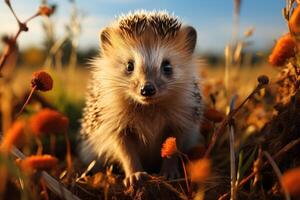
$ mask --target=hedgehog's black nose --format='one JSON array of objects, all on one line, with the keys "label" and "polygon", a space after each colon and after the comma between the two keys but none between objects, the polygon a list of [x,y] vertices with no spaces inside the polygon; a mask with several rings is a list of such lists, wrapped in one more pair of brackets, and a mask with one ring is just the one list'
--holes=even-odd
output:
[{"label": "hedgehog's black nose", "polygon": [[156,92],[155,86],[151,83],[150,82],[146,82],[144,86],[142,86],[141,91],[141,95],[147,97],[153,96]]}]

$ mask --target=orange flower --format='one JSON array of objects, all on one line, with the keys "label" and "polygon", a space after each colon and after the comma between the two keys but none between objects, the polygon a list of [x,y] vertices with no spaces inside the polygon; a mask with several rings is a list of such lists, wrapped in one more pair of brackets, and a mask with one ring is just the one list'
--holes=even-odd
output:
[{"label": "orange flower", "polygon": [[31,81],[32,87],[36,87],[37,90],[46,91],[48,91],[52,89],[53,85],[53,80],[52,78],[47,72],[43,71],[37,71],[32,74],[32,79]]},{"label": "orange flower", "polygon": [[291,195],[296,196],[300,196],[300,167],[299,167],[297,168],[296,168],[286,171],[283,175],[281,179],[281,182],[284,189]]},{"label": "orange flower", "polygon": [[19,164],[22,170],[30,172],[32,171],[35,170],[42,170],[51,169],[57,166],[58,160],[57,158],[50,155],[35,155],[27,157],[23,160],[19,161]]},{"label": "orange flower", "polygon": [[49,16],[47,17],[51,16],[54,12],[56,7],[55,6],[51,6],[51,7],[43,5],[44,6],[40,6],[39,9],[39,14],[45,16]]},{"label": "orange flower", "polygon": [[298,7],[293,11],[291,18],[289,20],[289,27],[292,33],[297,34],[299,34],[300,32],[300,6],[296,6]]},{"label": "orange flower", "polygon": [[162,146],[161,153],[161,157],[163,158],[167,157],[171,157],[173,154],[177,152],[176,138],[174,137],[168,137],[165,141]]},{"label": "orange flower", "polygon": [[187,167],[188,171],[190,175],[192,183],[193,182],[203,182],[210,176],[211,172],[211,162],[209,159],[205,158],[195,161],[191,162],[190,162]]},{"label": "orange flower", "polygon": [[68,118],[56,111],[47,108],[40,111],[30,118],[30,125],[33,132],[35,135],[40,136],[43,134],[49,134],[56,133],[54,134],[61,133],[65,133],[67,130],[69,122]]},{"label": "orange flower", "polygon": [[285,61],[291,57],[295,56],[296,43],[294,39],[290,34],[285,34],[287,35],[282,36],[277,42],[270,56],[269,57],[269,63],[275,66],[279,66],[284,65]]},{"label": "orange flower", "polygon": [[12,145],[18,145],[23,142],[23,138],[25,130],[25,124],[23,121],[19,120],[19,121],[14,122],[12,126],[7,132],[4,136],[1,145],[1,149],[6,152],[12,150],[10,149],[14,146]]}]

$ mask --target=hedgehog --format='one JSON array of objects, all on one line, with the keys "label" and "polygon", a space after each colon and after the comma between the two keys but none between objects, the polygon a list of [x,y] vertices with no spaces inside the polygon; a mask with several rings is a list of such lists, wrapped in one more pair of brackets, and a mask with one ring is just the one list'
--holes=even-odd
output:
[{"label": "hedgehog", "polygon": [[87,89],[86,102],[81,121],[80,154],[83,161],[88,163],[96,159],[102,167],[111,164],[118,164],[125,174],[124,183],[127,186],[135,185],[148,176],[149,172],[159,173],[169,179],[180,177],[180,170],[177,156],[172,156],[163,160],[160,155],[161,145],[165,139],[172,136],[176,138],[178,149],[182,152],[186,152],[199,143],[201,136],[199,132],[199,126],[203,109],[199,85],[199,77],[197,71],[197,60],[194,54],[197,37],[196,29],[191,26],[182,25],[179,18],[164,11],[137,11],[121,16],[100,32],[100,54],[91,61],[91,76]]}]

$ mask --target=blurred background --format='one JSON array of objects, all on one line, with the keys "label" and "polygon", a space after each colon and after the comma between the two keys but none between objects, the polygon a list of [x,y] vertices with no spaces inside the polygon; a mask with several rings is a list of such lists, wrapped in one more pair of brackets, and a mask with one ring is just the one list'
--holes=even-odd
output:
[{"label": "blurred background", "polygon": [[[117,17],[123,13],[139,9],[152,10],[166,10],[180,17],[185,23],[193,25],[198,30],[198,52],[204,57],[209,57],[211,62],[220,58],[223,54],[226,45],[236,39],[241,39],[244,37],[243,33],[251,28],[255,31],[252,36],[248,41],[247,52],[251,52],[256,59],[260,59],[260,57],[256,57],[258,52],[263,53],[268,52],[274,43],[275,39],[287,30],[285,23],[281,15],[281,10],[286,2],[278,0],[246,0],[240,1],[239,9],[234,5],[234,1],[224,0],[213,1],[207,0],[180,1],[164,0],[96,0],[82,1],[84,0],[70,1],[66,0],[54,1],[49,1],[47,3],[56,5],[56,11],[50,19],[51,23],[51,30],[45,30],[45,19],[40,18],[32,21],[29,24],[30,30],[19,38],[19,44],[22,56],[20,61],[33,65],[37,65],[41,64],[43,55],[49,47],[51,40],[57,40],[67,36],[64,46],[66,51],[68,48],[68,43],[73,39],[68,32],[72,32],[78,46],[78,56],[80,64],[84,64],[87,57],[97,53],[98,45],[98,39],[99,31]],[[0,19],[1,17],[0,35],[12,34],[18,29],[17,24],[3,0],[0,3]],[[40,4],[38,1],[19,0],[17,1],[12,1],[14,8],[20,19],[24,19],[32,15],[37,9]],[[67,59],[67,51],[62,56]],[[239,13],[239,20],[234,16]],[[32,56],[34,53],[36,57]]]},{"label": "blurred background", "polygon": [[[107,25],[118,16],[124,13],[138,9],[153,10],[166,10],[180,17],[184,22],[192,25],[197,29],[199,37],[198,42],[198,50],[203,54],[212,54],[223,53],[224,46],[232,39],[232,34],[234,22],[234,1],[222,0],[215,1],[203,0],[199,1],[195,0],[188,1],[156,0],[91,0],[88,2],[80,0],[74,1],[61,0],[59,1],[49,1],[47,3],[57,5],[56,13],[50,18],[54,23],[54,38],[62,37],[66,33],[66,28],[70,23],[70,18],[75,9],[77,9],[78,19],[80,26],[79,37],[78,35],[79,50],[84,51],[91,51],[98,48],[98,34],[101,28]],[[281,1],[266,0],[262,1],[258,0],[241,0],[239,27],[240,32],[238,36],[241,37],[243,32],[251,27],[255,28],[255,34],[253,34],[252,41],[255,41],[249,50],[256,50],[264,51],[269,50],[275,39],[282,34],[287,29],[281,15],[281,10],[284,6],[285,2]],[[25,51],[30,48],[44,48],[43,44],[47,38],[43,30],[41,19],[30,22],[30,34],[25,34],[20,37],[20,48]],[[16,31],[17,24],[10,12],[5,5],[4,1],[0,1],[0,9],[1,25],[0,30],[1,34],[10,34]],[[38,8],[41,2],[37,1],[20,0],[18,1],[12,1],[15,10],[19,15],[21,19],[28,17]],[[76,7],[74,9],[74,2]]]}]

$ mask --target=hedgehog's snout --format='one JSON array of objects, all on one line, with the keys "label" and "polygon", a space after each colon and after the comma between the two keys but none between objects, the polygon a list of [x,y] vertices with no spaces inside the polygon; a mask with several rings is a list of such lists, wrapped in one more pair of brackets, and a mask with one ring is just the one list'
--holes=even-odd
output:
[{"label": "hedgehog's snout", "polygon": [[154,95],[156,93],[156,89],[153,83],[149,82],[146,82],[141,88],[140,92],[142,96],[146,97],[150,97]]}]

